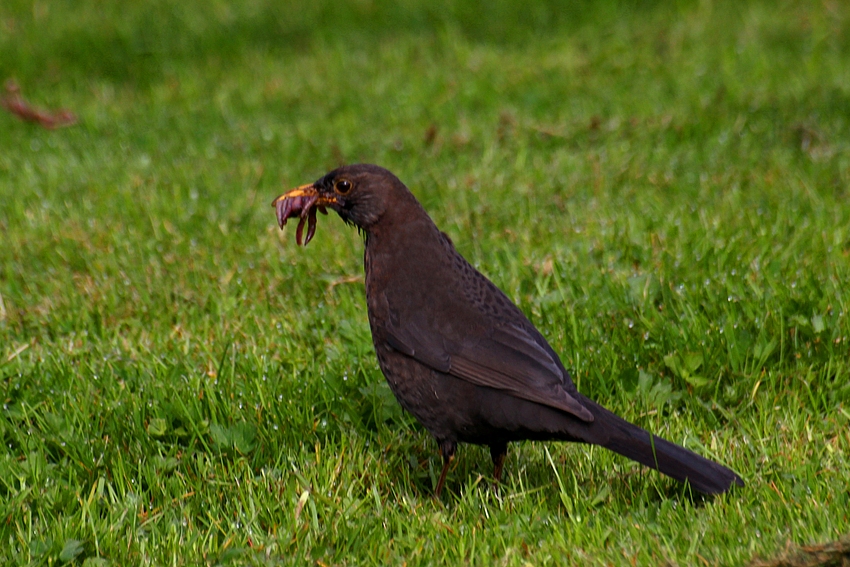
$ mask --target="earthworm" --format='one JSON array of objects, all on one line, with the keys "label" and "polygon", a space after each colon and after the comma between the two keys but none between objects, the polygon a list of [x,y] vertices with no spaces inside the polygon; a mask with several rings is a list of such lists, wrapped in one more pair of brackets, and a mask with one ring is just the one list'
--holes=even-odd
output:
[{"label": "earthworm", "polygon": [[6,82],[6,97],[0,97],[0,105],[13,114],[22,120],[37,123],[48,129],[54,129],[58,127],[67,126],[76,123],[76,116],[68,110],[63,109],[53,112],[33,107],[24,100],[20,94],[20,87],[12,80]]},{"label": "earthworm", "polygon": [[[297,244],[306,246],[313,238],[317,225],[316,211],[327,214],[326,208],[322,205],[315,205],[319,198],[318,194],[310,196],[302,196],[290,197],[279,200],[275,203],[278,222],[280,227],[283,228],[289,218],[299,217],[299,223],[296,229],[296,240]],[[303,229],[306,221],[307,227],[307,232],[302,244]]]}]

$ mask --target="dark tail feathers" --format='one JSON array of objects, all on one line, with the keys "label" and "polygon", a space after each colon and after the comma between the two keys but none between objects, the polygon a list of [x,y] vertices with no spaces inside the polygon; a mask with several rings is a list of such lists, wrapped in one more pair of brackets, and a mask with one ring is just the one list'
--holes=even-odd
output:
[{"label": "dark tail feathers", "polygon": [[604,447],[654,469],[677,480],[688,483],[696,490],[705,494],[716,494],[726,492],[733,483],[740,486],[744,485],[743,481],[736,473],[717,463],[650,433],[643,429],[619,417],[582,395],[582,402],[594,414],[594,421],[588,429],[593,433],[587,441]]}]

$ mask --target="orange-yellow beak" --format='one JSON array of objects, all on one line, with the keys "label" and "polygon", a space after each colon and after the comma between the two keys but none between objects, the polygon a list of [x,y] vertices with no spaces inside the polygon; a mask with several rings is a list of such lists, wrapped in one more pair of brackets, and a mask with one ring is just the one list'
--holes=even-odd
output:
[{"label": "orange-yellow beak", "polygon": [[332,195],[329,196],[320,194],[312,183],[297,187],[279,196],[272,201],[272,206],[277,206],[278,203],[289,199],[299,198],[308,199],[317,198],[313,204],[319,206],[328,206],[336,203],[336,198]]}]

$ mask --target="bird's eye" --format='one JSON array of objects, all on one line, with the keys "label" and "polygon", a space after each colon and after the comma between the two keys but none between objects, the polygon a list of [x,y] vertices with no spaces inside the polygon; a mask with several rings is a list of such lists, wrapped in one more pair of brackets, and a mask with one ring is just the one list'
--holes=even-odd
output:
[{"label": "bird's eye", "polygon": [[336,192],[343,195],[347,193],[351,190],[352,186],[351,182],[347,180],[340,180],[335,183],[334,188]]}]

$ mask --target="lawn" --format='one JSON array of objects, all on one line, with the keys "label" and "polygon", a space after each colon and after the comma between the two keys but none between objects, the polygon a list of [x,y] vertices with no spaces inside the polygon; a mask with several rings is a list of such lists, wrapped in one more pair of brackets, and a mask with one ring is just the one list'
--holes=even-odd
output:
[{"label": "lawn", "polygon": [[[72,110],[78,123],[51,131],[0,111],[0,560],[3,565],[564,565],[744,565],[797,546],[835,541],[850,533],[850,5],[843,2],[541,2],[537,3],[361,0],[356,2],[83,2],[4,0],[0,6],[0,82],[12,78],[33,107]],[[287,188],[314,180],[339,164],[362,161],[384,165],[405,181],[458,249],[521,307],[561,356],[580,390],[631,421],[727,465],[744,477],[746,486],[714,499],[694,496],[676,482],[602,449],[558,443],[512,444],[501,488],[492,489],[489,453],[480,447],[462,446],[439,502],[431,494],[441,464],[435,442],[394,400],[376,364],[366,317],[360,235],[334,216],[322,217],[309,248],[296,247],[292,225],[279,232],[269,202]]]}]

